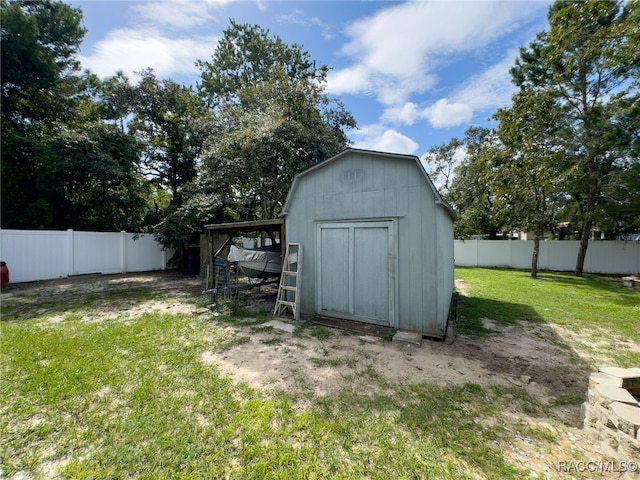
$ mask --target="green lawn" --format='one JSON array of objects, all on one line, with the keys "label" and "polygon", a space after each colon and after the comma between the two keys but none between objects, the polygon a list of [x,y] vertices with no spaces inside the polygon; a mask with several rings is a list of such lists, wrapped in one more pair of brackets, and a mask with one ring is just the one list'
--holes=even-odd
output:
[{"label": "green lawn", "polygon": [[[0,477],[19,474],[24,478],[172,478],[195,479],[228,478],[355,478],[526,479],[528,472],[507,457],[504,446],[513,435],[501,420],[507,412],[529,412],[542,417],[549,409],[517,388],[491,388],[473,384],[445,387],[424,383],[385,386],[384,393],[348,390],[314,399],[307,408],[296,407],[295,398],[282,394],[272,395],[233,382],[215,367],[200,361],[204,351],[223,350],[238,341],[228,334],[238,312],[247,315],[247,310],[234,304],[217,318],[196,307],[197,294],[192,297],[193,313],[143,313],[134,317],[126,316],[110,290],[91,292],[91,303],[81,295],[58,305],[50,296],[39,313],[25,313],[27,300],[18,292],[2,300],[2,324],[0,437],[2,441]],[[503,324],[518,321],[557,322],[572,328],[597,328],[618,336],[630,335],[638,341],[639,293],[619,289],[614,281],[591,278],[577,280],[565,275],[545,274],[535,283],[522,272],[460,268],[457,273],[470,286],[471,296],[460,300],[461,329],[482,336],[479,319],[488,316]],[[164,293],[139,285],[126,296],[124,307],[163,297]],[[523,435],[555,445],[557,432],[523,423],[517,429]],[[270,318],[259,311],[253,326]],[[90,315],[95,309],[103,312],[100,322]],[[376,381],[376,371],[361,372]]]},{"label": "green lawn", "polygon": [[640,366],[640,351],[618,351],[617,344],[630,342],[637,346],[640,342],[640,291],[623,287],[622,279],[589,275],[579,278],[567,273],[541,272],[537,280],[532,279],[527,271],[474,268],[456,268],[456,277],[462,279],[469,286],[470,296],[459,296],[459,310],[460,320],[458,331],[479,334],[483,333],[481,318],[489,318],[499,323],[510,324],[519,321],[542,322],[559,325],[577,333],[585,332],[585,338],[579,348],[590,349],[589,338],[595,343],[605,343],[611,350],[612,356],[620,366]]}]

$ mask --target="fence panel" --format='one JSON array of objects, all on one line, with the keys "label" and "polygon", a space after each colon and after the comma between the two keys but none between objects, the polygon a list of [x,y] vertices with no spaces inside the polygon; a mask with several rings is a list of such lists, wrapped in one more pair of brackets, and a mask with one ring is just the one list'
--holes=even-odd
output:
[{"label": "fence panel", "polygon": [[154,238],[153,235],[143,234],[138,235],[130,233],[125,234],[125,245],[126,265],[127,271],[131,272],[146,271],[153,269],[163,269],[166,267],[168,251],[162,249],[158,249],[159,245]]},{"label": "fence panel", "polygon": [[[534,242],[514,240],[510,241],[492,240],[454,240],[455,264],[459,266],[486,267],[502,267],[524,269],[530,268]],[[589,245],[585,260],[584,271],[590,273],[619,274],[640,274],[640,242],[592,241]],[[538,263],[539,268],[556,271],[574,271],[580,241],[542,241],[540,245],[540,251]]]},{"label": "fence panel", "polygon": [[121,232],[94,232],[22,230],[4,230],[0,231],[0,259],[9,265],[11,283],[16,283],[59,278],[74,275],[97,273],[108,274],[166,269],[167,253],[160,244],[156,242],[152,235],[137,234]]},{"label": "fence panel", "polygon": [[112,232],[73,232],[73,274],[98,273],[110,274],[119,273],[126,271],[121,262],[122,253],[121,234]]},{"label": "fence panel", "polygon": [[68,266],[68,252],[69,248],[67,236],[67,232],[44,231],[1,230],[0,255],[1,260],[7,262],[10,272],[10,279],[12,283],[16,283],[42,279],[62,277],[61,272],[67,272]]},{"label": "fence panel", "polygon": [[640,274],[640,242],[628,242],[591,242],[587,251],[587,257],[585,261],[585,270],[594,273],[627,273]]}]

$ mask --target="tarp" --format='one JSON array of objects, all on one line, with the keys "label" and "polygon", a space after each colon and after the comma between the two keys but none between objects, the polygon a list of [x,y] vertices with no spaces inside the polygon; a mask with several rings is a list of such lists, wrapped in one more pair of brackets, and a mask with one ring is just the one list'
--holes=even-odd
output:
[{"label": "tarp", "polygon": [[250,277],[266,277],[279,275],[282,270],[282,264],[280,256],[280,248],[276,251],[270,250],[253,250],[241,248],[231,245],[229,254],[227,258],[228,262],[238,262],[238,266]]}]

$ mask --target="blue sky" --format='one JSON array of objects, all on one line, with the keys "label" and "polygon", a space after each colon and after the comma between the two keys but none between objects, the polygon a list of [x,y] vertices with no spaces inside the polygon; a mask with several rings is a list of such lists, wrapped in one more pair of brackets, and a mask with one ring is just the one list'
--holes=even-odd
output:
[{"label": "blue sky", "polygon": [[348,133],[355,147],[421,156],[434,146],[446,143],[455,136],[461,137],[470,125],[491,125],[490,118],[497,108],[508,105],[514,90],[508,72],[518,55],[519,47],[528,45],[536,33],[547,28],[546,15],[550,3],[546,1],[450,1],[428,2],[352,1],[245,1],[215,0],[113,1],[73,1],[69,4],[82,7],[87,34],[80,53],[81,64],[105,79],[121,69],[135,82],[135,72],[151,66],[161,78],[170,78],[180,83],[195,85],[199,79],[199,70],[195,65],[196,60],[209,60],[230,18],[241,23],[258,24],[287,43],[301,45],[317,63],[330,66],[327,94],[339,97],[358,122],[359,129]]}]

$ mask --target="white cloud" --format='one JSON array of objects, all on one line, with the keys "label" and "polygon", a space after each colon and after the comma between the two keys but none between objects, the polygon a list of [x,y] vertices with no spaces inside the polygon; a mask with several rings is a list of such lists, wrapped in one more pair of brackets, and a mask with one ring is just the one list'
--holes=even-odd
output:
[{"label": "white cloud", "polygon": [[393,107],[385,109],[382,115],[382,120],[389,121],[395,123],[400,123],[406,125],[413,125],[419,116],[417,105],[412,102],[406,102],[402,107]]},{"label": "white cloud", "polygon": [[410,138],[392,129],[386,129],[382,125],[376,124],[362,126],[359,130],[352,132],[352,136],[355,138],[354,147],[359,148],[393,153],[408,154],[414,154],[420,146]]},{"label": "white cloud", "polygon": [[318,27],[323,38],[328,40],[334,37],[332,25],[323,22],[319,17],[310,17],[302,10],[297,10],[291,14],[279,16],[277,20],[280,23],[300,25],[310,27]]},{"label": "white cloud", "polygon": [[442,98],[422,112],[421,116],[428,119],[432,126],[438,128],[449,127],[462,124],[469,121],[476,112],[483,112],[494,113],[497,109],[510,104],[511,98],[516,89],[512,83],[509,71],[518,55],[518,50],[514,49],[509,51],[503,59],[483,72],[470,78],[464,83],[448,98]]},{"label": "white cloud", "polygon": [[189,74],[198,73],[195,60],[209,58],[217,45],[218,37],[210,36],[175,38],[168,37],[155,28],[146,29],[121,29],[110,32],[104,39],[95,44],[91,53],[86,56],[78,56],[83,66],[89,69],[101,77],[111,76],[118,70],[123,70],[128,76],[133,77],[135,72],[151,67],[161,78],[178,74]]},{"label": "white cloud", "polygon": [[418,144],[408,137],[394,130],[386,130],[375,146],[375,150],[386,152],[397,153],[411,154],[415,153],[419,146]]},{"label": "white cloud", "polygon": [[466,104],[470,106],[475,110],[493,110],[510,104],[511,98],[517,88],[512,84],[509,72],[510,68],[514,66],[516,58],[520,55],[518,49],[514,49],[509,51],[503,60],[476,76],[472,77],[459,88],[452,96],[453,101]]},{"label": "white cloud", "polygon": [[[405,102],[412,94],[425,92],[436,84],[437,78],[434,72],[441,66],[450,62],[456,55],[476,51],[515,29],[521,21],[527,21],[533,10],[541,8],[537,2],[508,2],[410,2],[384,9],[372,16],[358,21],[349,26],[346,33],[352,38],[343,48],[343,54],[355,60],[354,64],[329,76],[328,91],[333,94],[374,92],[380,102],[390,106]],[[351,81],[346,83],[345,74]]]},{"label": "white cloud", "polygon": [[171,0],[169,1],[153,1],[131,7],[132,14],[135,16],[137,22],[147,26],[149,24],[158,26],[169,27],[174,30],[185,29],[217,19],[212,13],[212,11],[228,3],[228,0],[193,1],[187,0]]},{"label": "white cloud", "polygon": [[328,92],[336,94],[342,94],[351,93],[349,94],[368,93],[372,89],[372,85],[369,81],[369,72],[363,66],[356,65],[337,71],[331,70],[328,75]]},{"label": "white cloud", "polygon": [[473,110],[469,105],[462,103],[451,103],[444,98],[439,100],[434,104],[423,111],[422,116],[428,119],[432,126],[438,128],[455,126],[470,121],[473,115]]}]

